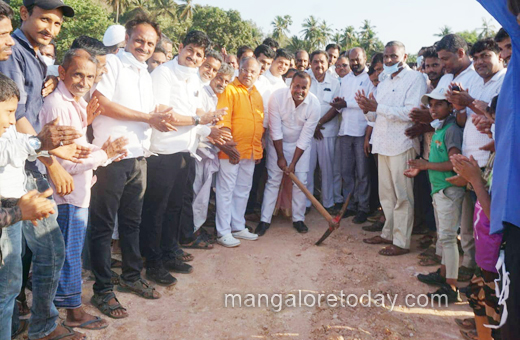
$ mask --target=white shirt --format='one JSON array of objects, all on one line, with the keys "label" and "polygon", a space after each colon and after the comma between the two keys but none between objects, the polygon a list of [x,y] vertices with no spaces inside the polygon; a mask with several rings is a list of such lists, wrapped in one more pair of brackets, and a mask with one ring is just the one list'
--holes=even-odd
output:
[{"label": "white shirt", "polygon": [[29,135],[18,133],[14,125],[8,128],[0,138],[0,148],[3,152],[0,152],[0,197],[19,198],[26,193],[25,186],[26,179],[25,168],[25,163],[27,159],[32,161],[36,159],[36,153],[29,143]]},{"label": "white shirt", "polygon": [[264,107],[264,127],[267,128],[268,124],[269,102],[271,94],[278,90],[278,89],[287,88],[287,85],[281,76],[279,77],[274,76],[268,69],[264,74],[260,76],[254,85],[262,96]]},{"label": "white shirt", "polygon": [[[202,93],[200,80],[197,68],[191,68],[179,65],[177,57],[173,60],[159,66],[152,73],[153,90],[154,98],[157,104],[172,107],[173,111],[181,115],[192,117],[196,116],[197,109],[202,107],[200,99]],[[160,154],[172,154],[180,152],[190,152],[194,156],[199,140],[199,135],[204,137],[208,136],[210,132],[208,127],[200,125],[196,126],[191,125],[189,126],[177,126],[177,131],[161,132],[152,128],[151,147],[151,151]]]},{"label": "white shirt", "polygon": [[206,112],[213,111],[215,111],[218,102],[218,98],[214,91],[213,90],[210,85],[205,85],[201,93],[201,105],[202,109]]},{"label": "white shirt", "polygon": [[460,83],[464,89],[468,89],[475,79],[480,77],[476,72],[472,63],[471,65],[454,78],[454,74],[445,74],[440,80],[436,88],[441,89],[445,89],[445,91],[449,91],[449,87],[452,82]]},{"label": "white shirt", "polygon": [[[311,77],[311,87],[310,92],[314,94],[318,98],[321,107],[320,118],[324,116],[331,108],[330,104],[334,98],[338,97],[340,90],[340,85],[337,79],[328,73],[326,73],[323,82],[318,82],[313,74],[312,70],[307,70]],[[339,129],[338,115],[331,120],[323,125],[323,129],[321,131],[324,137],[337,137]]]},{"label": "white shirt", "polygon": [[343,97],[346,102],[347,107],[341,110],[342,118],[338,136],[347,136],[360,137],[365,135],[367,126],[367,120],[364,113],[359,107],[355,99],[356,93],[361,90],[364,90],[365,94],[369,94],[374,87],[365,68],[365,70],[360,74],[356,76],[352,71],[342,79],[340,90],[339,97]]},{"label": "white shirt", "polygon": [[[96,90],[98,91],[108,99],[127,108],[145,113],[149,113],[153,111],[155,107],[153,96],[152,81],[147,69],[146,63],[139,63],[131,53],[120,50],[117,55],[107,55],[107,73],[97,85]],[[129,143],[127,147],[129,154],[126,158],[134,158],[149,155],[151,129],[149,124],[142,122],[122,120],[118,120],[104,115],[100,115],[94,119],[92,124],[94,133],[93,145],[101,147],[110,136],[114,140],[124,135],[128,139]]]},{"label": "white shirt", "polygon": [[418,139],[410,139],[405,134],[406,129],[413,125],[409,115],[412,109],[420,106],[422,96],[427,92],[427,84],[422,74],[405,67],[398,75],[393,78],[389,76],[378,85],[376,99],[378,103],[378,107],[376,112],[377,116],[372,136],[373,150],[373,154],[380,154],[386,156],[395,156],[405,152],[413,147],[419,154],[420,150]]},{"label": "white shirt", "polygon": [[[478,163],[479,167],[483,167],[488,163],[490,152],[481,150],[479,149],[492,141],[486,134],[479,132],[473,122],[473,117],[475,114],[468,106],[467,111],[467,118],[464,130],[462,150],[463,155],[468,157],[472,155]],[[492,98],[499,94],[501,89],[502,85],[507,69],[503,69],[495,74],[487,83],[484,83],[484,79],[480,76],[475,78],[469,86],[469,93],[474,99],[486,102],[487,103],[491,102]]]},{"label": "white shirt", "polygon": [[[296,148],[306,151],[310,147],[316,127],[320,118],[320,107],[318,99],[310,92],[303,102],[296,108],[289,88],[284,89],[279,89],[272,94],[269,103],[270,114],[269,117],[269,127],[270,135],[272,140],[283,140],[283,149],[286,160],[289,164],[292,160]],[[296,172],[309,172],[310,152],[304,152],[296,166]],[[274,147],[268,147],[268,153],[267,168],[277,167],[277,155]]]},{"label": "white shirt", "polygon": [[335,70],[335,65],[331,65],[326,72],[332,76],[338,79],[339,79],[339,77]]}]

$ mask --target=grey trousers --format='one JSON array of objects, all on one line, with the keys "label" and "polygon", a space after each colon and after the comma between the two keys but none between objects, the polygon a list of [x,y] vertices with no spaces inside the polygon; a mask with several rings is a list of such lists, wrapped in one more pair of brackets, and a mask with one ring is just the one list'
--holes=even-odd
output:
[{"label": "grey trousers", "polygon": [[369,203],[370,193],[370,183],[369,176],[370,172],[369,165],[369,161],[364,152],[364,143],[365,137],[340,136],[341,168],[341,173],[344,185],[344,191],[346,195],[353,191],[351,200],[348,208],[354,210],[362,211],[366,213],[370,211]]}]

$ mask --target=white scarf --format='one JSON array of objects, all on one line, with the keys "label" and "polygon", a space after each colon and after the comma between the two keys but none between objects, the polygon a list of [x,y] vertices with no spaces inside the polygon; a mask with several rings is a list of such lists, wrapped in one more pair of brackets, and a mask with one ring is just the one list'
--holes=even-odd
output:
[{"label": "white scarf", "polygon": [[120,49],[118,53],[118,56],[123,63],[127,63],[135,67],[140,70],[147,70],[148,66],[145,62],[141,62],[136,59],[133,54],[122,49]]}]

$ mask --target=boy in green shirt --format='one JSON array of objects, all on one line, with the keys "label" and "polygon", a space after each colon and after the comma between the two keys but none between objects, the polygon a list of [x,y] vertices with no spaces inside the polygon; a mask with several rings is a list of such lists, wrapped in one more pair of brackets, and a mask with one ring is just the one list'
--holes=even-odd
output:
[{"label": "boy in green shirt", "polygon": [[450,302],[461,302],[458,289],[456,285],[458,277],[459,257],[457,242],[457,231],[460,224],[463,197],[466,188],[454,186],[445,179],[456,175],[449,157],[461,153],[462,145],[463,131],[456,123],[456,118],[452,115],[453,107],[446,99],[445,89],[436,89],[431,93],[423,96],[422,103],[430,106],[430,114],[434,120],[431,124],[436,130],[432,139],[429,161],[418,159],[409,161],[410,168],[403,174],[408,177],[416,177],[421,170],[428,170],[430,180],[432,187],[432,195],[435,212],[438,223],[438,242],[442,247],[442,264],[440,269],[427,275],[419,274],[418,278],[421,282],[441,286],[436,292],[429,294],[430,298]]}]

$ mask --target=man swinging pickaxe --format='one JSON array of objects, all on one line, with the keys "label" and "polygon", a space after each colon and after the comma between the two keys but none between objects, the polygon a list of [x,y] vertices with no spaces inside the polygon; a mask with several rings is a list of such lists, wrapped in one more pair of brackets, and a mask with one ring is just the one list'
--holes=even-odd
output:
[{"label": "man swinging pickaxe", "polygon": [[321,215],[326,219],[329,224],[329,228],[327,230],[323,235],[315,244],[319,245],[335,230],[339,228],[340,222],[347,208],[351,198],[351,194],[350,192],[341,210],[334,219],[328,212],[312,194],[308,190],[295,175],[294,173],[289,173],[289,175],[292,180],[300,189],[306,196],[311,202]]}]

